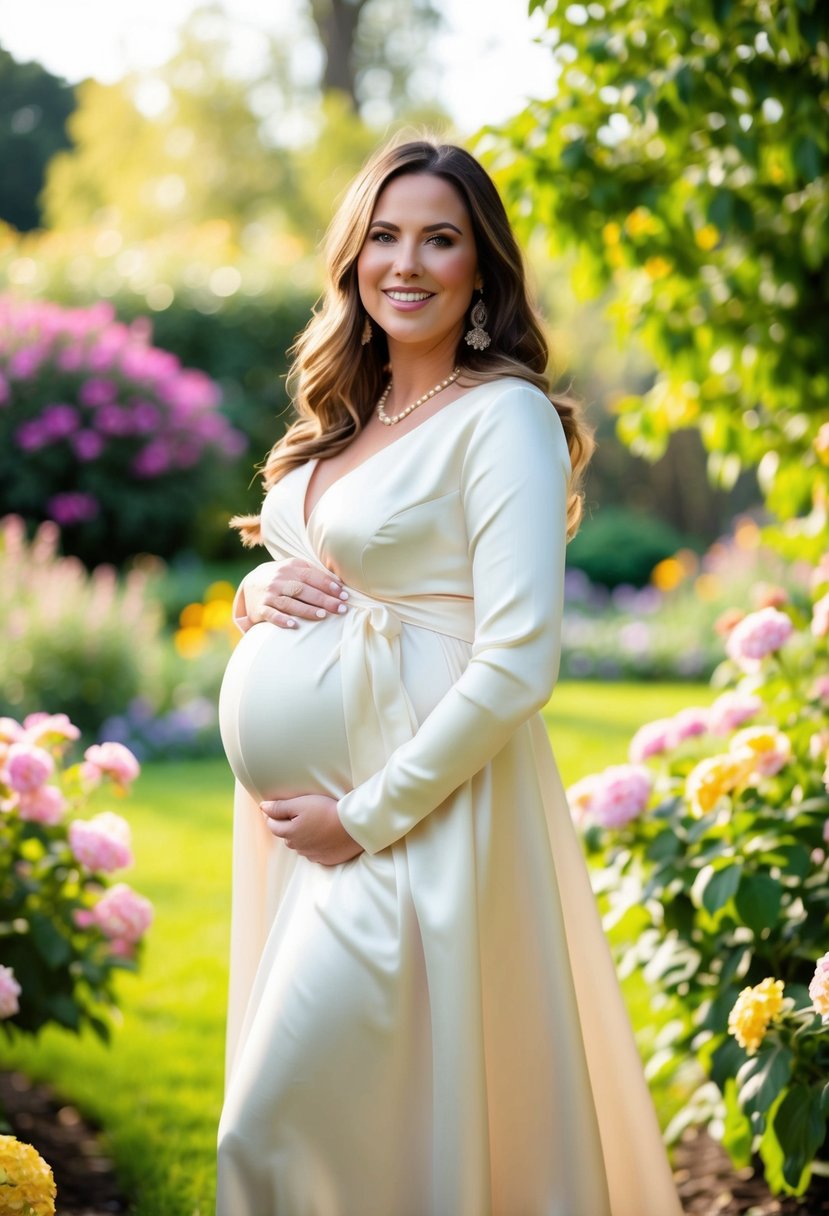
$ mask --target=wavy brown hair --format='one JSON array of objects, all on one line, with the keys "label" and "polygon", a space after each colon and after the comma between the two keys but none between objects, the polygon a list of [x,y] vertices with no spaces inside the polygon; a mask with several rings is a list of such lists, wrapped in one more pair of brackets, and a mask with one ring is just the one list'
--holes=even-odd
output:
[{"label": "wavy brown hair", "polygon": [[[481,383],[507,376],[520,377],[541,389],[549,397],[563,424],[572,466],[567,515],[568,537],[576,532],[582,511],[581,481],[593,448],[592,434],[581,419],[578,404],[570,397],[551,394],[547,370],[550,354],[537,314],[529,298],[522,256],[495,185],[478,161],[463,148],[424,139],[388,145],[374,155],[351,186],[331,224],[325,242],[326,280],[321,302],[291,350],[293,361],[287,381],[298,418],[271,450],[262,467],[266,491],[292,469],[316,457],[327,459],[346,447],[367,422],[387,379],[388,348],[385,336],[375,323],[373,339],[362,348],[361,337],[366,316],[358,292],[357,264],[380,193],[391,180],[405,174],[434,174],[451,184],[465,202],[473,230],[479,273],[485,286],[490,346],[484,351],[473,350],[460,338],[455,358],[466,380]],[[250,516],[231,519],[246,544],[260,543],[259,518]]]}]

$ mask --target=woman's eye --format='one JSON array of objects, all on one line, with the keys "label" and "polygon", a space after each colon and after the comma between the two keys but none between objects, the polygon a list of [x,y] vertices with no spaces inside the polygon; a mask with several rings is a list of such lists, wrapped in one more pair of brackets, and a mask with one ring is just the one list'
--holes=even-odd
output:
[{"label": "woman's eye", "polygon": [[430,238],[430,242],[432,242],[439,247],[451,247],[452,243],[451,239],[445,235],[441,234],[435,234]]},{"label": "woman's eye", "polygon": [[381,243],[385,244],[390,243],[393,239],[392,233],[380,231],[372,234],[372,240],[377,243]]}]

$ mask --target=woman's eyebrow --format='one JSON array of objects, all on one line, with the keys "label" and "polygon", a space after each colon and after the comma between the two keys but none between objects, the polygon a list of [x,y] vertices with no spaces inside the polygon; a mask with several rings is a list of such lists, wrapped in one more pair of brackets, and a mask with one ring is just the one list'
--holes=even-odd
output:
[{"label": "woman's eyebrow", "polygon": [[[442,222],[425,226],[422,230],[425,233],[432,233],[439,230],[447,228],[455,232],[459,235],[463,235],[460,229],[452,223],[448,221]],[[394,232],[400,232],[399,227],[393,223],[381,220],[373,220],[369,228],[379,227]]]}]

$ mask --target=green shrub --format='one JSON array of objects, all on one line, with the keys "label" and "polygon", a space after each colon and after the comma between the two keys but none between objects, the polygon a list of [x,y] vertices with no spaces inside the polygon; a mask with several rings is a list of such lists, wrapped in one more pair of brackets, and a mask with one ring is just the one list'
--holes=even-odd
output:
[{"label": "green shrub", "polygon": [[596,517],[586,519],[576,536],[568,547],[568,564],[583,571],[593,582],[611,588],[624,584],[639,587],[645,586],[656,563],[673,554],[679,549],[688,546],[688,540],[669,525],[656,518],[623,507],[609,506],[599,512]]}]

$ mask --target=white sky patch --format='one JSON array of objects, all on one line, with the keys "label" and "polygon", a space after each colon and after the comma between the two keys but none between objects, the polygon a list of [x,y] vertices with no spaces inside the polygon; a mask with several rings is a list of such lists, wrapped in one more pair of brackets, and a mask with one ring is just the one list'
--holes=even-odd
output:
[{"label": "white sky patch", "polygon": [[[178,30],[200,0],[0,0],[0,45],[19,60],[34,60],[73,83],[90,76],[111,84],[133,69],[146,70],[161,66],[176,51]],[[539,12],[529,19],[526,0],[444,0],[441,7],[448,29],[435,40],[432,53],[440,68],[440,100],[462,132],[471,132],[483,125],[497,123],[522,109],[528,97],[549,97],[555,90],[554,64],[550,51],[532,41],[543,33],[544,21]],[[254,63],[263,32],[294,40],[302,34],[296,0],[265,3],[261,0],[221,0],[237,27],[231,59],[238,71],[246,61]]]}]

